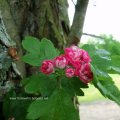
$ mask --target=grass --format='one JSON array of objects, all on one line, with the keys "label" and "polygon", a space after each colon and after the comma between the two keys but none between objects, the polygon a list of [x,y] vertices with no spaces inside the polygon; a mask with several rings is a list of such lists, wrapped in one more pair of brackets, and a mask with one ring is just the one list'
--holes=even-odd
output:
[{"label": "grass", "polygon": [[[106,98],[104,98],[101,94],[94,86],[90,84],[88,89],[83,89],[83,90],[85,94],[86,95],[82,97],[78,97],[78,99],[80,103],[83,102],[90,102],[98,100],[106,100]],[[113,79],[117,87],[120,89],[120,75],[114,74],[115,75],[110,75]]]}]

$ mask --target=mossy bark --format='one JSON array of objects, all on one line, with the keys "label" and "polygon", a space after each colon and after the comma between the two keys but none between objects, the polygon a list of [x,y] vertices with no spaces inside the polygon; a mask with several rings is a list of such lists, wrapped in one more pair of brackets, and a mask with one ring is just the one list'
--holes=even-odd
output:
[{"label": "mossy bark", "polygon": [[[67,34],[65,28],[66,30],[69,25],[69,21],[67,11],[68,3],[67,5],[67,0],[0,0],[0,9],[7,32],[11,38],[11,39],[15,41],[17,46],[18,54],[21,57],[23,55],[23,51],[21,45],[22,39],[24,39],[24,36],[29,35],[37,37],[41,39],[41,38],[46,37],[52,41],[57,48],[64,48],[66,44],[66,37],[65,35]],[[17,66],[17,67],[20,71],[23,77],[26,73],[25,70],[25,65],[20,60],[16,62]]]},{"label": "mossy bark", "polygon": [[[18,55],[21,59],[21,57],[24,53],[21,44],[22,41],[26,35],[34,36],[40,39],[44,37],[45,37],[51,40],[57,48],[62,49],[69,45],[74,44],[78,44],[79,41],[82,34],[82,30],[84,22],[85,16],[86,11],[88,3],[88,0],[77,0],[77,3],[75,7],[76,9],[74,18],[73,23],[70,29],[69,22],[69,21],[67,9],[68,9],[68,4],[67,0],[0,0],[0,9],[4,24],[8,34],[12,40],[14,40],[16,44],[16,46],[18,53]],[[17,65],[17,69],[21,72],[21,77],[24,77],[26,74],[26,67],[24,63],[20,60],[16,61],[13,62]],[[9,47],[11,46],[6,46]]]}]

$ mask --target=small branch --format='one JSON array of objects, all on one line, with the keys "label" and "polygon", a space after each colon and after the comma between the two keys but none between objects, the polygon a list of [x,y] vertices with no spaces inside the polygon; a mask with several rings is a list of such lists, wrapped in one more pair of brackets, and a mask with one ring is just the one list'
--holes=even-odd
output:
[{"label": "small branch", "polygon": [[82,35],[88,36],[101,39],[103,39],[105,38],[97,35],[86,33],[82,33]]},{"label": "small branch", "polygon": [[[87,8],[89,0],[77,0],[77,4],[75,6],[75,12],[73,21],[70,31],[68,39],[68,45],[74,44],[78,44],[80,40],[82,34],[84,22]],[[74,42],[74,38],[78,38],[78,40]]]},{"label": "small branch", "polygon": [[74,1],[72,0],[71,1],[73,2],[74,6],[76,5]]}]

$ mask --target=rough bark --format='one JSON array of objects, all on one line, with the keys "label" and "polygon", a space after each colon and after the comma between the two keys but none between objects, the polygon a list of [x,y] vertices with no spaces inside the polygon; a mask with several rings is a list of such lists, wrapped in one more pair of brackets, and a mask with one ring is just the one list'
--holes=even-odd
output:
[{"label": "rough bark", "polygon": [[[68,32],[69,25],[69,21],[67,11],[68,3],[67,5],[67,0],[3,0],[5,1],[1,0],[0,1],[1,20],[3,24],[2,23],[1,29],[4,25],[4,31],[3,29],[0,35],[0,44],[3,48],[5,45],[6,52],[5,57],[7,57],[11,59],[7,61],[8,63],[12,59],[11,65],[14,70],[9,67],[8,68],[10,72],[5,71],[1,72],[1,76],[2,74],[3,76],[1,81],[8,81],[13,80],[14,74],[12,73],[11,77],[11,72],[14,72],[20,76],[21,78],[26,76],[26,70],[28,75],[29,73],[27,72],[33,72],[34,68],[31,69],[31,67],[27,65],[24,64],[20,59],[16,61],[15,62],[13,56],[9,56],[9,50],[12,50],[13,53],[17,48],[18,56],[21,58],[25,51],[22,48],[21,43],[25,36],[28,35],[34,36],[41,39],[41,38],[46,37],[52,41],[57,48],[62,49],[66,46],[66,39]],[[8,41],[8,43],[7,44],[4,42]],[[1,50],[0,54],[2,54]]]},{"label": "rough bark", "polygon": [[[7,1],[8,0],[1,1],[3,0],[0,0],[0,8],[2,17],[6,28],[7,32],[10,37],[10,38],[16,42],[17,52],[18,50],[18,54],[21,58],[22,54],[22,50],[21,43],[20,39],[21,39],[19,35],[18,25],[16,24],[13,16],[11,12],[11,9]],[[20,72],[22,77],[25,76],[25,68],[24,63],[20,60],[16,62],[15,62],[17,66],[17,68],[18,68]],[[8,47],[10,47],[9,45]]]},{"label": "rough bark", "polygon": [[[4,0],[0,0],[0,8],[4,23],[8,33],[11,38],[11,39],[15,41],[17,46],[18,54],[20,57],[24,54],[23,53],[21,45],[21,40],[25,37],[23,36],[29,35],[37,37],[41,39],[42,37],[46,37],[52,41],[56,47],[60,48],[62,49],[66,44],[66,36],[65,36],[67,27],[65,26],[69,26],[69,22],[67,12],[67,0]],[[16,62],[17,66],[17,67],[20,71],[22,76],[25,76],[26,72],[25,71],[25,65],[20,60]]]}]

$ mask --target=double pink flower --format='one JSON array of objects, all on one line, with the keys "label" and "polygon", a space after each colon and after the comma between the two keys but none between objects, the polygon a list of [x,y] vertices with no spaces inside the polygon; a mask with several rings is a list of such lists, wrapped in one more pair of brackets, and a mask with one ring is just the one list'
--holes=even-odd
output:
[{"label": "double pink flower", "polygon": [[40,68],[40,71],[44,73],[44,74],[48,74],[48,75],[54,72],[54,66],[52,61],[50,60],[47,60],[43,61],[43,62]]},{"label": "double pink flower", "polygon": [[68,62],[65,55],[61,55],[57,57],[54,59],[54,66],[61,69],[65,68],[67,66]]},{"label": "double pink flower", "polygon": [[57,57],[53,60],[47,60],[43,61],[43,62],[40,68],[40,71],[46,74],[50,74],[54,72],[54,67],[61,69],[63,69],[67,66],[68,62],[65,56],[66,55],[61,55]]},{"label": "double pink flower", "polygon": [[48,74],[50,74],[54,72],[54,67],[61,69],[65,69],[66,67],[65,74],[66,76],[70,78],[70,77],[77,76],[79,77],[81,81],[85,83],[89,83],[93,78],[93,74],[90,67],[91,58],[90,57],[86,51],[81,49],[76,46],[72,46],[70,47],[65,49],[65,54],[63,55],[61,55],[57,57],[53,60],[47,60],[43,61],[42,65],[40,69],[43,73]]}]

